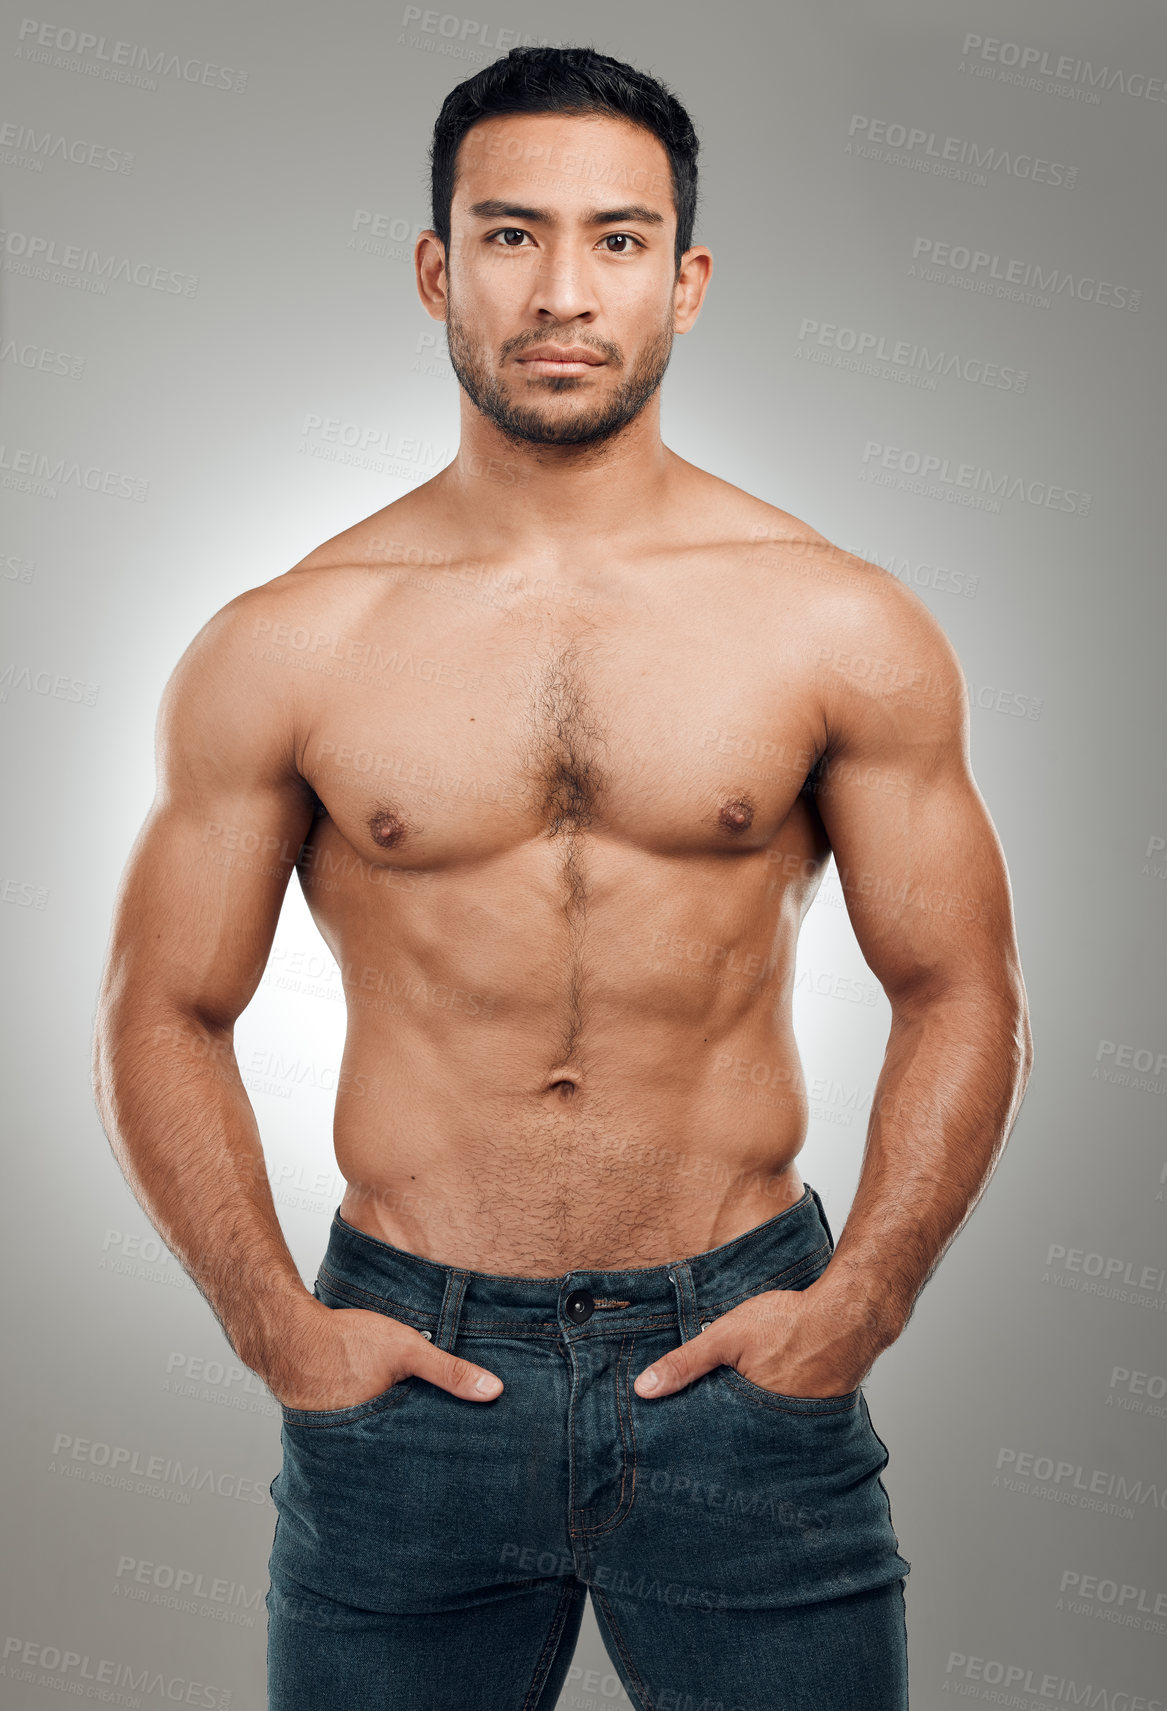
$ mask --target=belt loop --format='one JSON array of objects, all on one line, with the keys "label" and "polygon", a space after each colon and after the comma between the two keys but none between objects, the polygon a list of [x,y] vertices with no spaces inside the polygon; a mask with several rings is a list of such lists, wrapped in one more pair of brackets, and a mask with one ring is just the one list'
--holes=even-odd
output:
[{"label": "belt loop", "polygon": [[674,1263],[669,1269],[669,1276],[674,1285],[677,1298],[679,1323],[682,1342],[686,1342],[697,1336],[700,1331],[699,1311],[690,1263],[687,1259]]},{"label": "belt loop", "polygon": [[459,1326],[463,1299],[468,1279],[466,1272],[449,1269],[437,1326],[432,1339],[433,1345],[447,1351],[452,1353]]}]

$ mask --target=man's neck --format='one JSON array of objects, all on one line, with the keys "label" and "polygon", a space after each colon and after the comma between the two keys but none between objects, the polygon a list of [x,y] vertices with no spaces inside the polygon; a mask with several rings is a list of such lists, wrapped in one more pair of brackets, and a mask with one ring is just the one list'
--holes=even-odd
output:
[{"label": "man's neck", "polygon": [[490,542],[521,555],[560,557],[586,540],[592,548],[610,537],[625,540],[666,512],[683,462],[659,438],[659,400],[655,398],[620,433],[595,445],[542,445],[510,439],[463,399],[462,433],[457,457],[435,480],[434,491],[453,516],[464,519],[486,551]]}]

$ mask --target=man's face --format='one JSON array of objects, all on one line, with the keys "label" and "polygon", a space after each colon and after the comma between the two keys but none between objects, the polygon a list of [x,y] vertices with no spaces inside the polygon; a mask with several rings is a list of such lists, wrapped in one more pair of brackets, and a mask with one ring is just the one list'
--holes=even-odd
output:
[{"label": "man's face", "polygon": [[[462,141],[451,213],[451,251],[447,265],[447,337],[452,367],[474,406],[513,441],[539,445],[589,445],[609,439],[633,420],[659,387],[671,353],[675,318],[674,211],[668,155],[655,135],[618,118],[537,114],[493,117],[474,126]],[[554,360],[573,352],[585,361],[541,360],[547,350]]]}]

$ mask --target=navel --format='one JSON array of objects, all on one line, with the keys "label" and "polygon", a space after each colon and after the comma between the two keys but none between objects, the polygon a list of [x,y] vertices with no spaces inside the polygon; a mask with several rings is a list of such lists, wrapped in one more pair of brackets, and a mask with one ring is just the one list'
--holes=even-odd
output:
[{"label": "navel", "polygon": [[578,1090],[582,1079],[580,1068],[567,1064],[555,1067],[549,1074],[544,1092],[557,1095],[561,1102],[566,1102],[572,1099]]},{"label": "navel", "polygon": [[754,805],[747,799],[733,799],[723,805],[718,816],[719,822],[725,829],[733,833],[739,833],[748,830],[752,824],[754,816]]}]

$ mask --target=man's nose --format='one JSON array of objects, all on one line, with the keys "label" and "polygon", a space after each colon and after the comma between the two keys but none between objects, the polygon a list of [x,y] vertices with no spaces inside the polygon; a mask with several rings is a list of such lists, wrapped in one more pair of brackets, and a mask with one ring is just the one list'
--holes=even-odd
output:
[{"label": "man's nose", "polygon": [[596,315],[600,307],[585,259],[566,247],[553,246],[544,250],[534,271],[530,308],[536,313],[550,316],[558,322],[567,323]]}]

